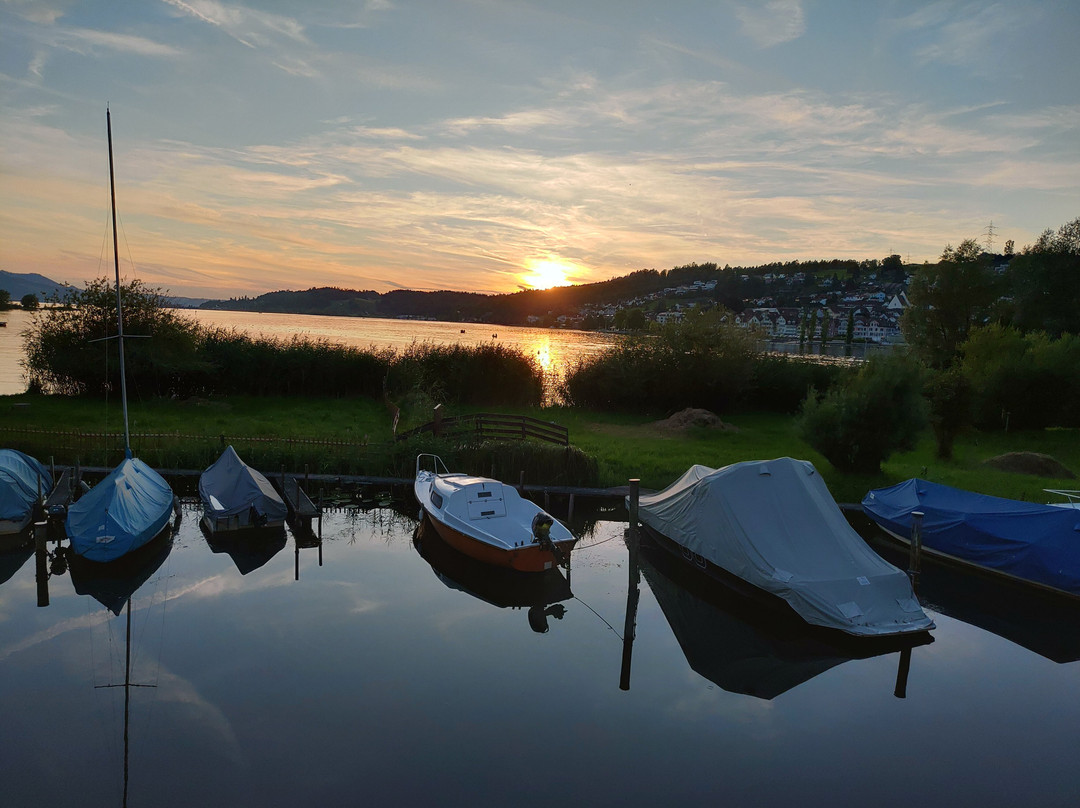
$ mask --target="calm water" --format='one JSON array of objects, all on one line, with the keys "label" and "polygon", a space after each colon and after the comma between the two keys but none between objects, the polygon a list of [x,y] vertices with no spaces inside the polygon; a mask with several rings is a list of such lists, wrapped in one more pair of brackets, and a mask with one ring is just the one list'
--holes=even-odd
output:
[{"label": "calm water", "polygon": [[[282,339],[300,336],[363,348],[369,347],[403,349],[414,343],[473,345],[494,342],[512,347],[533,358],[548,377],[549,385],[555,382],[573,362],[600,352],[612,344],[614,336],[592,332],[423,321],[196,310],[181,310],[180,314],[206,325],[237,329],[254,335]],[[13,310],[0,315],[9,324],[0,330],[0,395],[18,394],[26,389],[19,362],[23,357],[21,331],[28,325],[31,315],[20,310]]]},{"label": "calm water", "polygon": [[[1080,805],[1080,649],[1080,620],[1050,616],[1049,649],[1030,625],[1011,626],[1011,640],[933,608],[936,641],[910,651],[854,659],[789,628],[757,621],[758,609],[708,596],[654,555],[645,554],[629,690],[620,689],[629,570],[622,523],[595,521],[574,553],[569,583],[557,576],[526,586],[478,571],[426,534],[414,547],[414,502],[391,509],[336,511],[325,518],[323,551],[284,538],[264,554],[213,552],[188,508],[169,552],[152,559],[132,603],[133,682],[151,686],[131,689],[128,801],[131,806],[252,805],[641,805],[1018,806]],[[119,806],[124,790],[123,689],[102,687],[124,682],[125,621],[80,587],[109,602],[108,587],[65,573],[50,580],[51,605],[37,608],[33,557],[26,551],[0,555],[0,660],[4,750],[0,763],[4,806]],[[893,695],[905,662],[910,664],[904,699]]]}]

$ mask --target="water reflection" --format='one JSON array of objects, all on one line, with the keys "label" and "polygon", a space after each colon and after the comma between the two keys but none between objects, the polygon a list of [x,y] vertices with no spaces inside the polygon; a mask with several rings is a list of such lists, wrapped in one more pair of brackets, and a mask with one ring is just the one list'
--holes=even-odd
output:
[{"label": "water reflection", "polygon": [[135,592],[162,566],[172,550],[173,542],[173,530],[168,526],[162,533],[140,548],[113,561],[104,563],[90,561],[66,548],[68,569],[76,594],[91,596],[118,617]]},{"label": "water reflection", "polygon": [[242,576],[262,567],[287,545],[287,537],[284,527],[258,529],[254,532],[232,535],[224,533],[216,534],[201,526],[209,547],[215,553],[224,553],[230,556]]},{"label": "water reflection", "polygon": [[29,558],[34,554],[34,548],[28,536],[22,536],[22,542],[12,547],[10,542],[7,547],[0,548],[0,586],[16,575]]},{"label": "water reflection", "polygon": [[922,631],[921,636],[885,642],[869,638],[840,639],[807,625],[797,617],[763,612],[757,601],[707,580],[661,549],[645,545],[640,552],[641,571],[670,626],[692,670],[729,692],[770,700],[845,662],[895,653],[900,655],[895,695],[903,697],[906,686],[911,647],[932,642],[932,637]]},{"label": "water reflection", "polygon": [[537,633],[546,633],[550,627],[549,619],[561,620],[567,611],[561,602],[573,598],[569,581],[557,567],[543,572],[526,573],[482,563],[457,551],[443,540],[425,515],[413,532],[413,544],[423,559],[427,561],[438,579],[448,588],[458,590],[499,608],[527,609],[527,617],[530,628]]}]

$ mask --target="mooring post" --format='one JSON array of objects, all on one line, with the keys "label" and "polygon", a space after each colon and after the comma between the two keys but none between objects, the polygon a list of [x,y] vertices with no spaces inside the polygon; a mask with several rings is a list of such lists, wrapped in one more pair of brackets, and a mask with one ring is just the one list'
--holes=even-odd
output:
[{"label": "mooring post", "polygon": [[567,513],[567,521],[572,523],[573,519],[575,499],[575,495],[572,491],[569,496],[568,508]]},{"label": "mooring post", "polygon": [[443,405],[440,403],[433,408],[432,433],[434,437],[438,438],[441,434],[443,413]]},{"label": "mooring post", "polygon": [[901,699],[906,698],[906,690],[910,667],[912,649],[909,647],[901,650],[896,683],[894,690],[894,696]]},{"label": "mooring post", "polygon": [[544,493],[544,511],[550,511],[550,495],[549,491],[545,486]]},{"label": "mooring post", "polygon": [[525,470],[520,471],[519,493],[523,496],[525,495]]},{"label": "mooring post", "polygon": [[922,541],[921,536],[924,513],[920,511],[912,511],[911,534],[909,548],[909,565],[908,574],[912,584],[913,590],[917,595],[918,589],[918,579],[920,574]]},{"label": "mooring post", "polygon": [[54,456],[50,456],[50,471],[52,478],[55,484],[56,476],[55,467]]},{"label": "mooring post", "polygon": [[37,603],[39,607],[49,606],[48,576],[47,533],[47,523],[43,521],[34,523],[33,532],[35,545],[36,565]]},{"label": "mooring post", "polygon": [[299,581],[300,575],[300,546],[294,534],[295,557],[294,576],[294,581]]},{"label": "mooring post", "polygon": [[624,626],[622,660],[619,689],[626,691],[630,690],[630,679],[633,643],[636,630],[636,615],[640,594],[639,588],[640,580],[640,573],[638,556],[639,542],[637,519],[639,492],[639,479],[630,479],[629,484],[629,493],[630,523],[627,532],[627,541],[629,565],[627,604]]}]

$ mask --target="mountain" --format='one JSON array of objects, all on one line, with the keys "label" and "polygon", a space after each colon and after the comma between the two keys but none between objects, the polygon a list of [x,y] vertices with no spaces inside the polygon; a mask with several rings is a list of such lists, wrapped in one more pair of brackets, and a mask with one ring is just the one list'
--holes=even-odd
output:
[{"label": "mountain", "polygon": [[37,273],[16,273],[0,270],[0,289],[8,291],[12,302],[17,304],[24,295],[34,294],[42,301],[47,297],[63,295],[69,287],[69,285],[59,283]]}]

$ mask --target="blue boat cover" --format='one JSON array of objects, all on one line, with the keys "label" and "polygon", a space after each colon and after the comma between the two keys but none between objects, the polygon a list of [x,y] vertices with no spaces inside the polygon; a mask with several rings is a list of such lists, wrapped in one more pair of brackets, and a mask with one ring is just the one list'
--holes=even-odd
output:
[{"label": "blue boat cover", "polygon": [[0,520],[20,521],[28,516],[39,496],[47,496],[52,489],[52,478],[46,467],[34,458],[17,450],[3,448],[0,452]]},{"label": "blue boat cover", "polygon": [[199,490],[206,514],[212,518],[220,518],[245,513],[252,509],[260,516],[272,521],[283,521],[287,515],[287,508],[281,497],[263,474],[245,464],[236,453],[232,446],[228,446],[217,461],[202,473],[199,483]]},{"label": "blue boat cover", "polygon": [[103,562],[114,560],[140,547],[159,533],[168,522],[173,506],[173,493],[167,482],[156,472],[140,460],[129,456],[97,485],[69,507],[66,530],[75,553],[89,560]]},{"label": "blue boat cover", "polygon": [[863,510],[883,528],[902,539],[910,538],[912,510],[924,513],[921,536],[924,547],[964,560],[973,564],[1080,596],[1080,508],[1023,502],[979,494],[917,479],[910,479],[894,486],[870,491],[862,501]]}]

